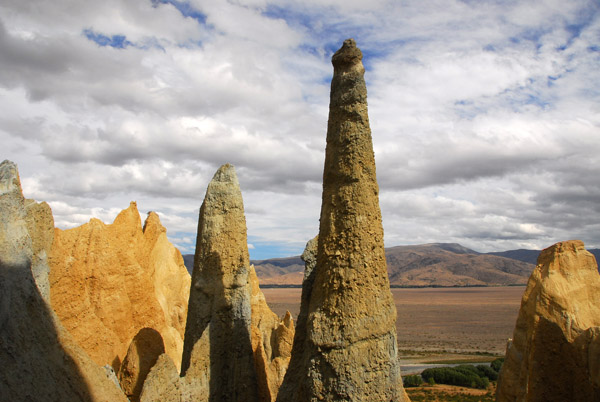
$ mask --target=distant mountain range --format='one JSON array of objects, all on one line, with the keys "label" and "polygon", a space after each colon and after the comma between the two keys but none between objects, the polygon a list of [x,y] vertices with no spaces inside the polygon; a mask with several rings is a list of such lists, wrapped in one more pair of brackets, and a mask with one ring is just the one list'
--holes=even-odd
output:
[{"label": "distant mountain range", "polygon": [[[525,285],[537,261],[540,250],[511,250],[502,252],[480,253],[455,243],[433,243],[431,244],[389,247],[385,249],[390,283],[394,287],[404,286],[408,287],[443,286],[480,286]],[[304,263],[299,256],[283,258],[276,258],[251,262],[255,267],[261,285],[301,285],[304,271]],[[193,255],[184,255],[185,265],[191,273],[193,265]],[[590,252],[600,259],[600,249],[591,249]]]}]

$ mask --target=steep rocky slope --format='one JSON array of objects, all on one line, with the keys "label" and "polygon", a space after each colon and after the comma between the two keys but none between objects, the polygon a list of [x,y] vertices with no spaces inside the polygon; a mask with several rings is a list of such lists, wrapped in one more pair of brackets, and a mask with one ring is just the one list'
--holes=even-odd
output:
[{"label": "steep rocky slope", "polygon": [[181,254],[167,239],[166,230],[161,224],[157,214],[150,212],[143,226],[135,202],[117,216],[113,223],[106,225],[96,218],[77,228],[66,230],[56,229],[50,261],[50,281],[52,306],[65,326],[81,346],[98,365],[110,364],[117,373],[133,338],[146,327],[158,331],[164,342],[165,351],[176,362],[180,362],[182,350],[190,282],[190,277],[185,268]]}]

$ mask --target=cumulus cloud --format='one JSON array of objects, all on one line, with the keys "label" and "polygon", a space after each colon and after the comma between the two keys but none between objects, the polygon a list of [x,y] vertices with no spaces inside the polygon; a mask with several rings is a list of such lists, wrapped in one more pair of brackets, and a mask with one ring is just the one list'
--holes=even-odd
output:
[{"label": "cumulus cloud", "polygon": [[600,6],[587,0],[522,2],[462,1],[324,1],[238,0],[234,1],[116,0],[88,3],[7,0],[0,5],[0,140],[6,157],[18,163],[26,196],[51,202],[58,227],[72,227],[96,216],[108,222],[133,199],[141,210],[157,210],[172,240],[185,252],[193,252],[198,209],[214,171],[226,161],[236,166],[245,201],[249,237],[255,253],[268,249],[279,255],[299,253],[318,227],[332,52],[348,37],[354,37],[363,51],[387,245],[452,241],[483,251],[523,247],[542,247],[566,238],[581,237],[589,246],[600,247],[599,220],[600,183],[595,179],[599,167],[600,93],[596,77],[599,65]]}]

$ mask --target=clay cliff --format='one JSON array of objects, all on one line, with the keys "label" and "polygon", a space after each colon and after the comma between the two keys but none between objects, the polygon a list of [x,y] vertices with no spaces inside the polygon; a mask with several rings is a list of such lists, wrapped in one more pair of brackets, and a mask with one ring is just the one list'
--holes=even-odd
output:
[{"label": "clay cliff", "polygon": [[302,345],[295,344],[289,371],[280,390],[277,401],[405,401],[398,359],[395,322],[396,311],[390,290],[383,244],[383,234],[374,156],[367,109],[367,95],[361,52],[351,38],[332,57],[334,72],[332,80],[319,233],[313,280],[307,306],[301,306],[301,311],[307,311],[306,333],[295,338],[304,341]]},{"label": "clay cliff", "polygon": [[166,230],[161,224],[157,213],[150,212],[143,226],[135,201],[129,207],[121,212],[112,223],[107,225],[96,218],[77,228],[66,230],[55,229],[50,262],[50,281],[52,306],[64,325],[76,340],[98,365],[111,365],[119,375],[123,383],[137,381],[138,373],[134,374],[135,380],[128,379],[131,367],[125,372],[118,373],[131,343],[140,332],[147,328],[155,330],[163,340],[165,352],[176,362],[180,362],[182,350],[190,282],[190,277],[184,266],[181,254],[167,239]]},{"label": "clay cliff", "polygon": [[49,205],[24,199],[16,164],[5,160],[0,166],[0,359],[2,366],[0,373],[0,401],[127,401],[119,387],[109,380],[104,370],[93,362],[64,328],[48,304],[48,268],[47,260],[53,236],[53,218]]},{"label": "clay cliff", "polygon": [[583,242],[575,240],[558,243],[542,251],[524,293],[512,340],[507,347],[506,360],[501,370],[497,391],[497,402],[600,401],[600,278],[594,256],[585,250]]}]

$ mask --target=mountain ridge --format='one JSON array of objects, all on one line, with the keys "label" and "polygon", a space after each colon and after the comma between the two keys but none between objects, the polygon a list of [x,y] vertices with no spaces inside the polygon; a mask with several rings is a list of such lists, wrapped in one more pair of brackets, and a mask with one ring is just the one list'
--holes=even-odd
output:
[{"label": "mountain ridge", "polygon": [[[456,243],[429,243],[418,245],[402,245],[385,248],[391,287],[429,287],[524,285],[534,268],[541,250],[532,250],[522,249],[482,253],[468,248]],[[300,286],[303,278],[304,264],[299,255],[261,260],[251,260],[261,281],[261,285],[270,286]],[[189,270],[193,265],[193,254],[183,256]],[[600,249],[589,249],[590,252],[600,259]]]}]

